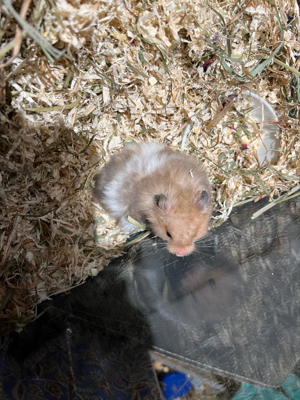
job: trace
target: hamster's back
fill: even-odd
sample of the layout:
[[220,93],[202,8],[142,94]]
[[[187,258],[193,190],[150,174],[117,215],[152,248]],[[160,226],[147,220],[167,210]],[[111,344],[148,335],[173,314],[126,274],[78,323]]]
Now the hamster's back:
[[209,185],[201,163],[194,157],[173,150],[166,145],[154,143],[140,143],[126,148],[119,152],[113,155],[109,162],[102,168],[100,172],[95,178],[94,198],[99,201],[104,209],[127,229],[133,228],[127,221],[127,216],[137,217],[138,208],[142,201],[147,206],[145,211],[148,211],[155,195],[162,193],[166,191],[172,192],[172,188],[177,187],[179,191],[184,191],[186,195],[191,194],[191,196],[201,188],[209,190]]
[[130,200],[134,194],[136,183],[151,174],[156,170],[162,167],[170,157],[174,156],[175,152],[170,149],[166,146],[162,144],[152,143],[139,143],[123,149],[123,150],[113,155],[112,157],[95,177],[95,187],[93,193],[94,200],[99,201],[104,209],[119,221],[124,215],[128,211],[128,207]]

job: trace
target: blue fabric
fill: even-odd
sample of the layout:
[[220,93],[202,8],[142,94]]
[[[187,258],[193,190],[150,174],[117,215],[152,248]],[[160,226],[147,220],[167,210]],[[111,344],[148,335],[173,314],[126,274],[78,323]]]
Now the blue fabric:
[[190,390],[191,384],[191,383],[187,376],[182,373],[178,372],[170,372],[164,376],[162,380],[163,384],[163,393],[166,399],[167,400],[176,399],[179,397],[183,396]]

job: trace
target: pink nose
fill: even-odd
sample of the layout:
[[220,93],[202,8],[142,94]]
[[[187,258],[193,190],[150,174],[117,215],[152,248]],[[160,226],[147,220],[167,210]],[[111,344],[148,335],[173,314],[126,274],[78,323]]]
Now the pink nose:
[[175,252],[175,253],[177,256],[181,256],[181,257],[186,255],[190,253],[191,252],[187,249],[183,248],[177,248]]

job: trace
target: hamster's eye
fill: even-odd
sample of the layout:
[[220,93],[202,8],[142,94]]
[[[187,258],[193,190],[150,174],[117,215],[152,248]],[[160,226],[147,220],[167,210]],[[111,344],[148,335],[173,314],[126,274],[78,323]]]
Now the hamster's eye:
[[210,285],[211,286],[214,288],[215,288],[216,284],[215,280],[212,278],[211,277],[208,281],[208,282]]
[[166,232],[167,236],[170,238],[172,238],[171,234],[167,231]]

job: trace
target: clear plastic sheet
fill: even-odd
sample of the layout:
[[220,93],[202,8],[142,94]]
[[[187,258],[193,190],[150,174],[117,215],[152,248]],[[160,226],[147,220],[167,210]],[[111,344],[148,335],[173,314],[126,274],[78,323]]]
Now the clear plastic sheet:
[[201,368],[238,381],[268,387],[278,387],[283,383],[300,358],[300,248],[299,244],[300,224],[300,196],[291,200],[280,203],[253,220],[250,216],[265,204],[265,200],[235,208],[227,222],[210,232],[208,236],[197,244],[196,250],[191,256],[179,258],[167,252],[165,244],[159,239],[150,237],[133,246],[126,256],[115,260],[94,278],[90,278],[85,284],[40,305],[39,312],[45,312],[38,320],[31,324],[19,335],[14,333],[4,347],[6,360],[17,360],[25,365],[32,359],[37,360],[48,342],[52,343],[52,352],[64,346],[57,338],[61,337],[67,329],[71,329],[70,343],[89,342],[91,336],[97,338],[102,354],[112,360],[121,355],[127,364],[134,354],[152,349],[159,353],[179,360],[192,367]]
[[127,293],[135,307],[142,311],[150,327],[154,346],[162,352],[191,364],[240,381],[275,387],[281,384],[300,357],[300,254],[299,237],[300,231],[299,218],[300,202],[298,196],[294,199],[277,205],[256,219],[251,219],[252,214],[263,206],[264,201],[249,204],[235,209],[226,223],[211,232],[208,237],[198,243],[196,251],[189,257],[179,258],[168,253],[160,240],[154,239],[145,240],[131,250],[127,264],[122,271],[127,283]]

